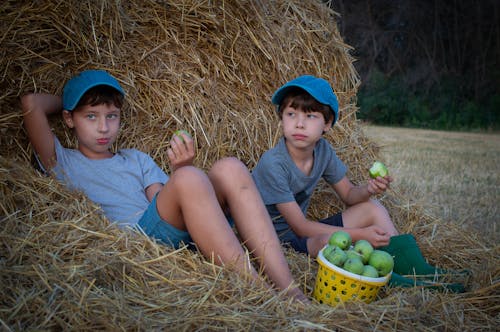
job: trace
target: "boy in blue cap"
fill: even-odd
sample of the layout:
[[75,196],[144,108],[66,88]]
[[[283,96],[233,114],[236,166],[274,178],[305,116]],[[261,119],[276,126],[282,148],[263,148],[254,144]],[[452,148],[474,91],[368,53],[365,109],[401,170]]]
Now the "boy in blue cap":
[[[464,287],[460,284],[438,284],[406,278],[400,275],[424,275],[430,278],[447,272],[429,265],[423,257],[412,235],[399,235],[385,207],[371,196],[383,193],[388,189],[393,180],[390,176],[378,177],[360,185],[354,185],[346,176],[347,169],[344,163],[338,158],[334,149],[322,135],[330,129],[338,119],[338,100],[329,83],[324,79],[308,75],[304,75],[290,81],[277,90],[272,97],[273,104],[277,105],[277,111],[280,118],[283,135],[275,147],[265,152],[252,172],[253,177],[269,212],[280,240],[298,251],[316,257],[320,249],[326,245],[331,234],[339,230],[347,231],[354,241],[362,239],[368,240],[374,247],[387,251],[396,258],[391,285],[410,286],[416,285],[438,287],[444,285],[449,289],[462,292]],[[306,219],[307,211],[313,191],[322,177],[331,186],[348,208],[340,213],[317,222],[312,222]]]
[[[258,275],[227,220],[225,212],[229,211],[237,229],[249,250],[255,255],[266,274],[278,289],[285,290],[287,295],[304,302],[309,301],[294,282],[280,244],[258,191],[247,168],[235,158],[227,158],[217,161],[207,174],[192,166],[194,155],[194,143],[189,135],[182,134],[182,138],[174,134],[167,152],[173,172],[169,178],[148,155],[134,149],[122,149],[114,153],[111,148],[118,135],[120,127],[120,115],[125,93],[116,79],[103,70],[86,70],[65,83],[62,97],[46,94],[27,94],[21,100],[25,127],[42,169],[52,173],[71,188],[82,191],[93,201],[100,205],[107,218],[121,227],[138,227],[148,235],[175,247],[194,241],[205,257],[212,259],[219,264],[225,264],[256,279]],[[48,115],[61,112],[65,124],[74,131],[78,142],[77,150],[64,148],[49,127]]]

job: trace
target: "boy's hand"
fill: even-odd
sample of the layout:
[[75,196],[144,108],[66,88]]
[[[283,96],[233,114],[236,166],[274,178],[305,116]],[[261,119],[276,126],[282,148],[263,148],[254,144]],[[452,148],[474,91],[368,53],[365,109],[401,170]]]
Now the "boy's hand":
[[390,184],[393,180],[392,176],[388,176],[382,177],[378,176],[377,178],[368,180],[367,187],[368,192],[372,195],[380,194],[385,192],[386,190],[390,188]]
[[375,225],[364,228],[364,233],[365,233],[363,237],[365,239],[371,243],[373,247],[377,248],[378,247],[386,246],[389,244],[391,236],[387,233],[381,228],[378,226]]
[[170,147],[167,151],[167,155],[171,164],[172,171],[184,166],[189,166],[193,164],[195,153],[194,146],[194,142],[192,138],[184,133],[181,132],[182,138],[177,135],[177,134],[173,136],[170,142]]

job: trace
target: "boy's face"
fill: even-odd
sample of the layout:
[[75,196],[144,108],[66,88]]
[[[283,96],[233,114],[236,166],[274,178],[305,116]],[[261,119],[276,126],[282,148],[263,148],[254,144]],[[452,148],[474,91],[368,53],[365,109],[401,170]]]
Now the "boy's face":
[[74,128],[78,143],[78,150],[89,159],[100,159],[109,158],[113,155],[110,150],[118,135],[120,126],[120,109],[112,104],[101,104],[93,106],[89,105],[81,106],[72,112],[64,111],[63,116],[65,122],[69,128]]
[[331,127],[331,120],[325,123],[324,116],[319,112],[305,112],[301,109],[295,109],[291,107],[290,103],[283,109],[282,116],[282,124],[283,134],[286,139],[287,145],[297,148],[314,148],[316,143],[322,136],[324,132],[328,131]]

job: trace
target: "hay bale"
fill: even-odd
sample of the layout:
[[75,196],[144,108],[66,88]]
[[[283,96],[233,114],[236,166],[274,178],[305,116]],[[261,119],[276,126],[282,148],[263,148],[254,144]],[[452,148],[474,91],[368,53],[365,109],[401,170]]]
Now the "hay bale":
[[[255,2],[143,1],[125,1],[4,2],[0,5],[1,23],[0,169],[1,211],[2,229],[0,233],[0,323],[7,330],[181,329],[279,330],[332,329],[355,330],[425,330],[429,327],[445,330],[492,330],[499,326],[499,248],[494,239],[479,239],[477,234],[466,234],[458,227],[424,214],[421,208],[394,191],[382,198],[400,229],[415,234],[431,261],[445,267],[469,266],[475,272],[467,294],[442,294],[425,291],[385,289],[378,300],[370,305],[353,303],[335,309],[317,304],[305,307],[292,303],[205,260],[197,253],[184,248],[175,251],[152,241],[140,234],[120,231],[99,214],[98,207],[81,195],[67,190],[52,179],[39,175],[31,166],[31,150],[21,125],[18,97],[28,91],[61,93],[64,82],[81,69],[106,69],[119,79],[127,93],[127,103],[124,109],[124,134],[118,140],[117,147],[136,147],[150,154],[168,172],[165,150],[173,131],[181,127],[191,131],[197,143],[197,166],[205,169],[222,156],[237,156],[252,168],[263,151],[274,145],[279,135],[276,116],[268,99],[276,87],[297,75],[308,73],[327,78],[333,83],[341,105],[340,121],[327,137],[337,149],[341,158],[350,166],[349,175],[355,181],[365,180],[369,163],[377,154],[377,147],[363,135],[356,121],[355,99],[359,82],[349,52],[336,27],[336,14],[318,1],[287,0]],[[317,264],[303,255],[286,251],[293,273],[306,292],[311,293]],[[343,207],[330,189],[323,185],[314,200],[310,216],[321,217]],[[71,146],[75,143],[57,117],[51,123],[64,145]]]

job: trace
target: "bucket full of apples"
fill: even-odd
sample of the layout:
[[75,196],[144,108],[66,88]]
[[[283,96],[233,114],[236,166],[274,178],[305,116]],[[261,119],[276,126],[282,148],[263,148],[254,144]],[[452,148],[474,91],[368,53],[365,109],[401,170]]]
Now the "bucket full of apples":
[[344,231],[337,231],[330,236],[329,243],[318,253],[317,260],[319,264],[313,296],[318,302],[334,306],[342,302],[357,301],[361,301],[369,303],[376,299],[379,289],[383,286],[387,284],[391,276],[394,263],[393,257],[385,251],[374,249],[368,241],[364,240],[359,240],[353,243],[350,235]]

